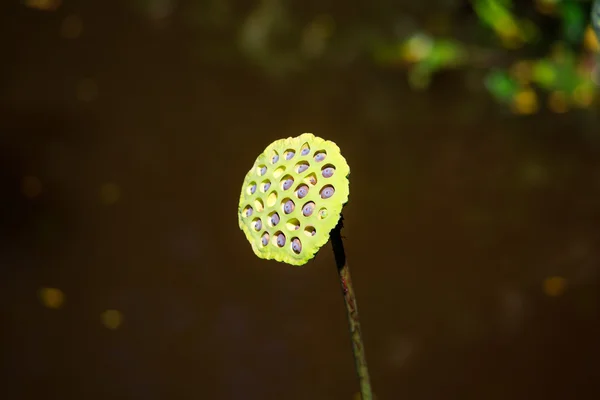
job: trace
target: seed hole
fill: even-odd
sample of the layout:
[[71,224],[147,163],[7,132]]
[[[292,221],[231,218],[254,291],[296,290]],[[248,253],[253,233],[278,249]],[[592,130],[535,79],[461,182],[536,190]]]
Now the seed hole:
[[264,165],[259,165],[257,168],[257,173],[259,176],[263,176],[265,175],[267,171],[267,167]]
[[315,207],[315,203],[311,201],[305,204],[302,209],[302,214],[307,217],[311,215],[312,215],[313,212]]
[[262,222],[260,218],[257,218],[253,220],[253,226],[256,231],[260,231],[262,228]]
[[299,238],[296,237],[292,239],[291,243],[291,247],[294,253],[298,254],[301,252],[302,248],[302,244]]
[[304,143],[301,148],[301,155],[304,156],[308,155],[310,152],[310,147],[308,143]]
[[268,232],[264,232],[261,238],[261,242],[263,246],[267,246],[269,242],[270,237],[269,236]]
[[291,149],[287,149],[284,154],[285,160],[289,160],[293,158],[295,155],[295,151]]
[[283,207],[283,210],[285,214],[289,214],[293,212],[295,208],[295,204],[294,203],[291,199],[287,198],[285,199],[284,199],[282,203]]
[[315,186],[317,183],[317,178],[315,173],[311,173],[305,177],[303,181],[308,184],[312,186]]
[[281,248],[282,247],[284,246],[286,242],[286,238],[282,231],[280,231],[275,234],[274,239],[276,245]]
[[273,172],[273,176],[276,178],[279,178],[285,171],[285,166],[280,166]]
[[300,199],[304,198],[308,193],[309,189],[307,185],[303,184],[301,184],[296,190],[295,192],[296,196]]
[[278,162],[279,160],[279,154],[275,151],[273,151],[273,153],[271,157],[271,163],[274,164]]
[[328,178],[332,177],[335,171],[335,167],[332,165],[331,164],[324,166],[322,169],[322,175],[324,178]]
[[322,162],[326,157],[326,151],[322,150],[316,152],[314,158],[316,162]]
[[294,218],[291,218],[286,224],[286,228],[291,231],[299,230],[300,228],[300,223],[298,219]]
[[256,182],[251,182],[248,187],[247,192],[248,190],[248,194],[253,195],[256,191],[257,186]]
[[309,168],[309,163],[305,161],[300,161],[302,162],[297,163],[295,167],[295,171],[298,173],[301,173],[305,171]]
[[274,191],[270,193],[267,198],[267,207],[271,207],[276,203],[277,199],[277,193]]
[[284,190],[288,190],[292,186],[294,182],[294,178],[292,176],[288,175],[287,175],[285,176],[284,176],[281,182],[281,188]]
[[271,183],[270,180],[263,180],[265,181],[261,182],[260,189],[260,191],[264,193],[271,187]]
[[254,203],[256,211],[258,212],[262,212],[264,209],[264,204],[262,199],[258,198],[257,198]]
[[335,190],[333,186],[331,185],[327,185],[323,187],[320,192],[320,195],[322,199],[327,199],[333,196],[335,192]]
[[328,217],[328,210],[325,208],[321,208],[318,213],[318,217],[320,220],[324,219]]
[[253,211],[252,207],[248,205],[244,208],[243,213],[243,215],[246,217],[248,217],[252,215]]
[[273,212],[268,215],[268,222],[271,227],[273,227],[277,225],[280,221],[280,218],[278,213],[277,212]]
[[311,237],[316,235],[316,229],[312,226],[306,226],[304,230],[305,235]]

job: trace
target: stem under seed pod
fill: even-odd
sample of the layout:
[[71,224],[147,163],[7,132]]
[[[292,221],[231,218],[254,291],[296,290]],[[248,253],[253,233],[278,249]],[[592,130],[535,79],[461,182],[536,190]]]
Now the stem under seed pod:
[[357,304],[351,279],[349,268],[347,263],[341,234],[341,230],[343,226],[343,216],[341,216],[337,225],[331,232],[330,236],[336,264],[346,308],[355,362],[356,370],[358,375],[362,400],[372,400],[373,398],[369,376],[360,326]]

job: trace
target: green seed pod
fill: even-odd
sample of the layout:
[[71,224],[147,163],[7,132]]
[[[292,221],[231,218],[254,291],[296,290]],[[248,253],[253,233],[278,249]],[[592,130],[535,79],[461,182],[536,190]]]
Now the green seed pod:
[[330,232],[338,223],[344,203],[348,202],[350,169],[338,146],[333,142],[317,137],[310,133],[305,133],[297,137],[278,140],[269,145],[257,159],[244,180],[239,201],[238,214],[239,225],[257,256],[264,259],[272,259],[294,265],[302,265],[312,259],[316,253],[329,239]]

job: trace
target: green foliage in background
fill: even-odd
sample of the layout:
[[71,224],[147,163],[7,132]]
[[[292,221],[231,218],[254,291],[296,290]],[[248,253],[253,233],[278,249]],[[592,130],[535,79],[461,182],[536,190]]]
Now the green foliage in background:
[[[481,88],[488,91],[490,96],[517,114],[532,114],[545,107],[555,112],[565,112],[573,108],[588,108],[597,103],[597,89],[600,84],[599,54],[600,18],[600,0],[535,0],[531,2],[520,2],[509,0],[472,0],[463,2],[435,0],[428,2],[375,0],[356,9],[348,5],[330,8],[314,3],[302,3],[302,7],[289,0],[260,0],[247,7],[229,0],[201,0],[176,3],[172,0],[131,0],[133,6],[151,19],[164,22],[177,12],[189,26],[205,37],[207,32],[224,39],[210,54],[229,58],[229,62],[249,62],[273,77],[284,77],[322,66],[329,66],[342,69],[358,61],[372,63],[375,67],[406,71],[408,82],[414,90],[426,90],[434,85],[438,73],[445,70],[460,70],[468,77],[476,73]],[[465,90],[473,90],[472,85],[465,83]],[[210,44],[204,43],[197,48],[207,48]]]

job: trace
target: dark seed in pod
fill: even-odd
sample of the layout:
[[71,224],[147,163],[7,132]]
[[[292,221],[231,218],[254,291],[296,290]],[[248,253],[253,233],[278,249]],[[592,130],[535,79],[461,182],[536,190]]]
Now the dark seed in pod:
[[290,214],[294,210],[295,206],[294,202],[292,200],[288,200],[284,205],[284,211],[286,214]]
[[322,173],[323,177],[327,178],[331,177],[334,173],[334,171],[335,171],[333,167],[328,167],[324,169],[323,169]]
[[253,211],[252,207],[248,207],[246,210],[246,217],[248,217],[252,215]]
[[301,242],[298,238],[294,238],[292,241],[292,250],[297,254],[301,252],[302,246]]
[[263,185],[263,191],[265,192],[270,188],[271,184],[270,182],[265,182]]
[[322,152],[321,153],[317,153],[315,156],[315,161],[320,162],[324,160],[326,156],[326,153]]
[[268,233],[264,233],[261,239],[261,242],[263,246],[265,246],[267,245],[269,241],[269,237]]
[[291,151],[287,152],[285,156],[286,160],[289,160],[294,157],[295,153],[294,151]]
[[294,182],[293,178],[289,178],[285,180],[284,181],[282,187],[284,190],[288,190],[293,184]]
[[307,164],[300,164],[298,167],[297,172],[300,173],[301,173],[305,171],[309,168],[309,165]]
[[303,206],[302,212],[304,216],[309,216],[313,213],[315,206],[314,202],[310,202]]
[[273,165],[274,163],[278,162],[279,158],[279,155],[275,154],[274,156],[273,154],[272,160]]
[[262,168],[261,166],[260,173],[261,176],[266,174],[267,169],[266,166],[263,166]]
[[262,227],[262,222],[259,218],[256,222],[255,220],[255,224],[254,226],[255,230],[259,231]]
[[301,155],[305,156],[309,154],[310,150],[310,148],[308,147],[306,147],[302,149],[301,154]]
[[274,213],[271,217],[271,223],[274,227],[275,226],[279,223],[280,219],[279,215],[276,213]]
[[320,193],[321,198],[326,199],[330,198],[334,193],[335,191],[333,187],[329,186],[327,186],[322,189]]
[[285,245],[286,239],[284,234],[283,233],[279,233],[277,237],[277,244],[279,247],[283,247]]
[[307,185],[301,185],[297,190],[297,195],[299,199],[303,198],[308,194],[308,190],[309,190]]

